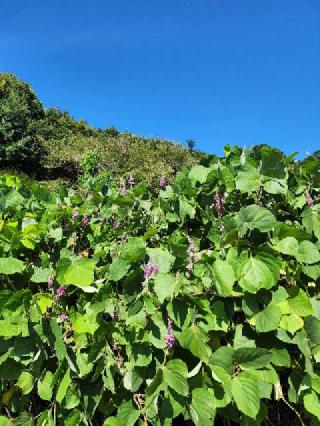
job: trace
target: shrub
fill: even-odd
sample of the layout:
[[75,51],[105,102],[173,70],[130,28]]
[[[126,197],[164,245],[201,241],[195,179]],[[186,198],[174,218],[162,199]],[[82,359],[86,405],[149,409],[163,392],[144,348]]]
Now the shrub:
[[55,194],[36,185],[23,185],[18,178],[7,176],[0,179],[1,208],[0,229],[0,372],[2,399],[2,424],[44,425],[49,424],[119,426],[189,424],[204,426],[227,424],[295,424],[316,425],[320,416],[319,386],[320,320],[319,286],[320,282],[320,228],[319,159],[313,157],[299,163],[270,147],[261,147],[252,151],[228,147],[224,158],[216,159],[207,167],[197,165],[178,174],[176,180],[151,196],[145,184],[123,181],[119,185],[108,178],[95,181],[85,195],[63,187]]
[[40,164],[41,157],[44,152],[35,133],[32,128],[32,123],[44,116],[44,111],[41,104],[31,88],[28,84],[21,81],[15,76],[11,74],[3,73],[0,76],[0,160],[3,167],[14,167],[25,172],[35,172]]

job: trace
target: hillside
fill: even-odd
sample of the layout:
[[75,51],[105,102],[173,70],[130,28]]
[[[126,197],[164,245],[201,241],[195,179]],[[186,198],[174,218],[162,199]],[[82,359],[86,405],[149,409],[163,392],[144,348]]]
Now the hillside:
[[91,126],[84,120],[76,120],[67,112],[63,112],[56,108],[44,108],[31,86],[11,74],[3,73],[0,76],[0,160],[3,168],[16,170],[45,181],[58,179],[76,181],[84,174],[94,175],[100,173],[107,173],[115,177],[133,175],[137,181],[143,181],[148,184],[159,180],[160,176],[165,176],[169,181],[180,170],[185,166],[190,166],[197,163],[207,164],[209,156],[186,148],[180,144],[161,139],[141,137],[128,132],[120,132],[113,127],[98,129]]

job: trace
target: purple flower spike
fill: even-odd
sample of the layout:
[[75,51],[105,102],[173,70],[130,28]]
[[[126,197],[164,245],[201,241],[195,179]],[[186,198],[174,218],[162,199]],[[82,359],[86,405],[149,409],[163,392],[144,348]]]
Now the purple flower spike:
[[66,294],[66,288],[63,287],[59,287],[56,291],[56,299],[59,300],[60,298]]
[[125,182],[124,181],[120,181],[119,186],[120,191],[121,195],[125,196],[127,195],[127,191]]
[[174,335],[173,334],[172,320],[168,317],[168,323],[167,334],[165,338],[165,343],[167,346],[167,347],[171,348],[175,345],[176,341],[176,339]]
[[79,216],[79,214],[77,210],[73,210],[72,215],[73,220],[76,221],[78,220]]
[[84,227],[88,226],[89,222],[89,220],[87,216],[85,216],[82,218],[82,222],[81,222],[83,227]]
[[152,275],[158,274],[160,270],[159,271],[159,266],[152,263],[153,262],[148,262],[144,267],[144,277],[147,281]]
[[118,219],[115,219],[112,224],[112,226],[114,229],[118,229],[120,225],[120,223]]
[[128,180],[129,185],[134,185],[135,183],[135,179],[131,174]]
[[53,285],[54,281],[53,277],[49,276],[51,277],[48,277],[48,289],[51,289]]
[[165,177],[163,175],[160,179],[159,184],[160,188],[165,188],[168,184],[168,183]]
[[196,249],[196,247],[194,242],[189,236],[188,238],[189,245],[188,250],[188,252],[191,253],[195,253]]
[[221,194],[222,193],[216,192],[214,195],[214,199],[216,214],[217,212],[218,217],[221,217],[223,213],[224,209],[224,199]]

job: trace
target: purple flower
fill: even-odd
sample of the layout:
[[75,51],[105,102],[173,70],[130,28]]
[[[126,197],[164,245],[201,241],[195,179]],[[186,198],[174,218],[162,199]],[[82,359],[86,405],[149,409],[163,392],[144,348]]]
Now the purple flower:
[[307,193],[306,198],[306,202],[308,206],[312,206],[314,204],[314,200],[313,199],[309,193]]
[[168,183],[165,177],[163,175],[160,179],[159,184],[160,188],[165,188],[168,184]]
[[127,191],[125,182],[124,181],[120,181],[119,186],[120,192],[122,196],[123,194],[123,196],[127,195]]
[[81,222],[83,227],[85,227],[89,224],[89,220],[87,216],[85,216],[82,218],[82,222]]
[[66,313],[62,313],[59,318],[58,322],[62,322],[69,321],[69,318],[67,314]]
[[167,346],[167,347],[171,348],[175,345],[176,341],[176,339],[174,335],[173,334],[172,320],[168,317],[168,324],[167,333],[165,339],[165,343]]
[[114,221],[113,219],[112,226],[114,229],[118,229],[120,225],[120,223],[118,219],[115,219]]
[[135,183],[135,179],[131,174],[128,180],[128,182],[130,185],[134,185]]
[[216,214],[217,212],[218,217],[221,217],[223,213],[224,209],[224,199],[221,193],[217,192],[214,195],[214,199]]
[[73,210],[72,215],[72,217],[74,221],[78,220],[79,216],[79,214],[77,210]]
[[48,289],[51,289],[53,285],[54,281],[53,277],[49,276],[48,279]]
[[188,252],[191,253],[195,253],[196,249],[196,247],[194,242],[189,236],[188,238],[189,245],[188,248]]
[[144,277],[147,281],[152,275],[159,273],[159,266],[154,264],[153,263],[149,261],[145,266],[144,264]]
[[64,296],[66,292],[66,288],[62,287],[59,287],[56,291],[56,299],[58,300],[63,296]]
[[190,260],[186,267],[187,271],[191,272],[193,269],[193,265],[191,260]]

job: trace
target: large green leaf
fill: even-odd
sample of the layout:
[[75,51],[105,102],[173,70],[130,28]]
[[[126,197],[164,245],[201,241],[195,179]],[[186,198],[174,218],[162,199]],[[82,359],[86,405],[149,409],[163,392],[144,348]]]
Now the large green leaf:
[[234,271],[231,265],[227,261],[223,261],[218,259],[214,262],[213,268],[215,280],[215,285],[217,289],[219,295],[224,296],[230,296],[232,293],[232,289],[236,279],[235,276]]
[[188,381],[187,383],[188,370],[187,366],[182,360],[178,359],[173,359],[167,363],[163,370],[164,380],[173,390],[179,394],[184,396],[188,395]]
[[0,258],[0,274],[11,275],[11,274],[20,273],[24,270],[25,266],[25,264],[21,261],[17,259],[10,257],[6,258]]
[[304,395],[303,400],[305,408],[318,419],[320,418],[320,403],[318,395],[312,390],[306,394]]
[[259,411],[260,407],[260,403],[257,380],[254,375],[248,371],[240,373],[232,379],[232,394],[238,409],[243,413],[249,417],[255,419]]
[[57,390],[56,399],[58,403],[61,403],[65,396],[66,396],[67,390],[71,382],[70,375],[70,368],[68,368],[63,377],[59,385]]
[[265,349],[259,348],[239,348],[234,352],[233,359],[234,364],[239,365],[243,369],[257,369],[262,368],[267,366],[271,360],[272,356],[271,352]]
[[168,274],[161,273],[157,275],[156,276],[154,280],[154,289],[160,302],[161,302],[162,304],[165,299],[171,299],[174,293],[175,287],[175,279],[172,275]]
[[214,394],[212,389],[197,388],[192,390],[192,400],[190,408],[190,414],[195,426],[212,426],[214,422],[215,414],[215,399]]
[[268,289],[272,288],[275,284],[274,278],[270,270],[267,265],[260,260],[253,257],[251,257],[243,263],[240,268],[240,276],[239,285],[246,291],[252,293],[256,293],[258,290],[263,288]]
[[320,261],[320,256],[319,251],[316,246],[316,245],[311,242],[306,240],[301,242],[297,253],[297,258],[298,262],[308,264],[313,264]]
[[23,371],[19,377],[17,384],[17,386],[21,388],[22,392],[24,395],[28,394],[32,391],[34,383],[34,379],[33,375],[29,372],[25,371]]
[[178,339],[182,347],[189,349],[191,353],[202,360],[202,361],[207,362],[211,353],[211,349],[207,344],[208,337],[200,327],[194,324],[192,324],[189,328],[183,331],[178,337]]
[[260,174],[257,169],[257,168],[249,164],[245,164],[239,172],[236,178],[236,189],[240,191],[241,193],[245,193],[255,191],[261,184]]
[[45,400],[50,401],[52,397],[53,387],[53,375],[50,371],[46,371],[43,377],[44,378],[39,379],[37,385],[38,395],[39,395],[41,399]]
[[256,322],[256,327],[257,331],[262,332],[269,332],[278,328],[281,317],[282,314],[280,309],[276,306],[271,304],[272,305],[269,305],[263,310],[257,314],[255,318]]
[[267,232],[272,230],[275,226],[277,222],[275,216],[267,209],[263,207],[254,204],[246,207],[241,208],[239,214],[239,234],[242,238],[248,231],[256,229],[262,232]]
[[122,279],[127,273],[129,269],[129,264],[124,259],[120,258],[115,258],[110,266],[109,273],[109,279],[113,281],[118,281]]
[[127,241],[122,248],[121,253],[121,257],[126,261],[129,263],[132,263],[140,260],[144,258],[146,253],[146,243],[144,239],[139,237],[130,237]]
[[64,271],[63,275],[59,276],[58,280],[60,284],[64,284],[65,285],[70,284],[81,287],[85,287],[90,286],[94,280],[94,268],[95,264],[92,260],[88,259],[81,259],[69,265]]
[[189,178],[193,184],[197,183],[198,182],[203,183],[205,182],[210,171],[210,169],[205,167],[201,165],[197,165],[192,167],[189,173]]
[[170,271],[175,259],[175,258],[168,250],[159,248],[147,248],[147,253],[152,263],[158,266],[161,273],[167,273]]

